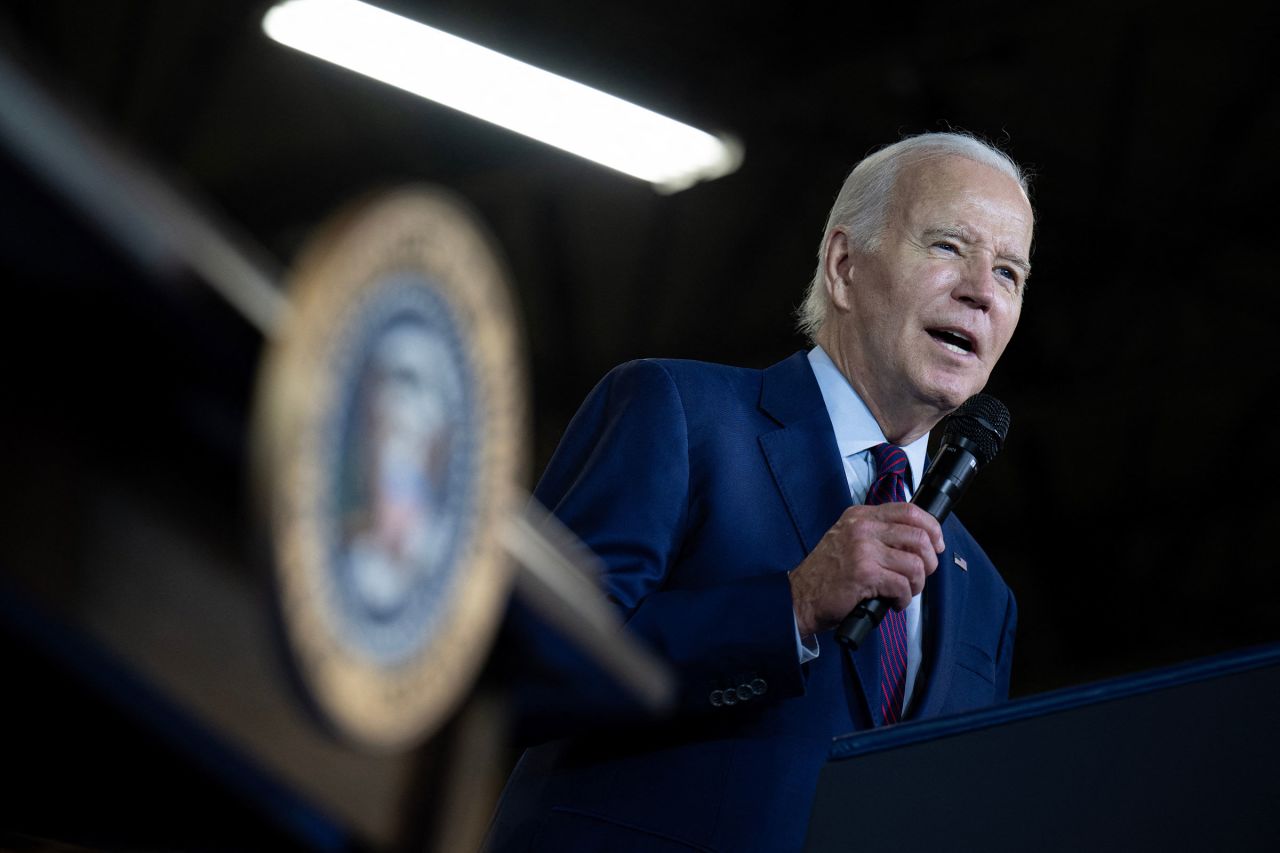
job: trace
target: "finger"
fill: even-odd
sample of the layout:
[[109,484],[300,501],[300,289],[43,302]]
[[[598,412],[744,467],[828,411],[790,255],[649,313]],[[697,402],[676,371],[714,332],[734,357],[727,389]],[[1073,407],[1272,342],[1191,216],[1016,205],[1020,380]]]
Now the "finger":
[[935,518],[915,504],[896,502],[877,505],[871,508],[874,515],[882,520],[916,527],[923,530],[928,534],[932,548],[937,553],[942,553],[945,549],[945,544],[940,523]]
[[[921,560],[926,574],[932,573],[938,566],[937,556],[928,533],[921,527],[888,521],[868,512],[849,520],[843,529],[849,547],[856,550],[861,545],[879,547],[883,546],[916,555]],[[876,558],[877,554],[873,551],[869,556]]]
[[894,610],[903,611],[910,603],[915,593],[907,577],[903,574],[887,569],[881,569],[874,580],[875,593],[873,597],[884,599]]
[[909,597],[920,593],[924,588],[927,577],[931,571],[921,556],[911,552],[892,549],[885,549],[881,555],[878,565],[881,570],[903,578],[909,589]]
[[887,524],[879,532],[878,539],[889,548],[899,552],[905,552],[919,558],[925,574],[931,574],[938,568],[938,553],[934,550],[929,535],[920,528],[902,524]]

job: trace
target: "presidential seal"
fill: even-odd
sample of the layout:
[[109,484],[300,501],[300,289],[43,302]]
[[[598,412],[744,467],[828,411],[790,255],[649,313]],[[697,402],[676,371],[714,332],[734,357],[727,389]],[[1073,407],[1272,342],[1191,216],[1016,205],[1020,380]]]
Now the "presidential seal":
[[465,695],[484,659],[508,593],[510,573],[497,533],[513,509],[524,474],[524,379],[506,275],[487,237],[458,199],[436,189],[396,191],[358,205],[321,229],[304,252],[289,283],[290,312],[265,359],[257,400],[255,473],[272,545],[276,599],[288,655],[311,704],[338,733],[359,744],[382,749],[407,748],[428,736]]

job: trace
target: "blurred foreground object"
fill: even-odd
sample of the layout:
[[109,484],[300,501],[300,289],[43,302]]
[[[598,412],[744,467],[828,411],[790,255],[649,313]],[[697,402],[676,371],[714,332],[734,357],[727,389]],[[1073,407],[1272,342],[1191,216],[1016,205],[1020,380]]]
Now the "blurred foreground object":
[[[581,564],[524,515],[525,387],[520,348],[501,267],[459,201],[441,190],[402,190],[366,203],[322,229],[291,281],[308,281],[296,307],[277,285],[281,274],[266,252],[63,107],[23,71],[0,56],[0,145],[15,165],[14,184],[73,213],[57,235],[65,245],[99,239],[120,274],[73,281],[63,290],[22,289],[18,312],[34,336],[23,348],[47,347],[49,329],[31,320],[60,319],[62,360],[26,362],[16,375],[37,396],[10,417],[9,523],[0,558],[0,619],[12,653],[52,666],[311,849],[338,849],[349,843],[395,847],[427,825],[433,839],[471,838],[462,820],[487,820],[488,803],[462,791],[467,773],[504,771],[492,757],[506,735],[502,696],[469,696],[511,589],[510,556],[530,564],[543,611],[650,707],[661,704],[666,670],[622,632],[621,622]],[[145,835],[156,820],[136,810],[129,784],[87,785],[114,816],[109,830],[75,817],[76,796],[35,783],[66,740],[51,721],[10,733],[25,744],[11,770],[28,781],[19,806],[47,834],[78,826],[117,846],[183,846],[195,838]],[[282,526],[316,537],[283,539],[266,549],[280,555],[278,574],[250,556],[239,479],[247,464],[242,441],[254,424],[257,455],[263,502]],[[83,702],[65,711],[73,725],[107,728]],[[328,727],[329,738],[296,700],[290,674]],[[78,382],[61,401],[65,362],[73,362]],[[250,384],[257,384],[253,425],[243,410]],[[252,369],[264,340],[268,349],[259,376]],[[172,822],[199,833],[200,816]],[[175,781],[171,796],[198,812]],[[569,564],[579,566],[567,582],[555,574]]]
[[482,664],[509,587],[509,568],[496,533],[518,501],[516,486],[525,470],[525,385],[505,275],[485,237],[459,201],[438,190],[401,190],[363,204],[319,230],[292,274],[289,292],[294,310],[264,360],[256,414],[255,478],[269,519],[280,617],[301,680],[325,720],[348,739],[377,748],[397,748],[423,739],[458,704]]
[[355,744],[391,750],[419,742],[433,732],[471,687],[490,646],[511,584],[508,556],[522,567],[520,588],[549,623],[577,643],[651,710],[663,708],[671,691],[660,665],[621,634],[620,620],[589,576],[596,571],[592,555],[534,504],[516,486],[526,478],[526,382],[506,274],[489,239],[461,201],[437,188],[399,189],[355,205],[318,230],[290,279],[291,312],[264,360],[255,419],[255,479],[270,531],[279,612],[288,649],[308,696],[327,724]]

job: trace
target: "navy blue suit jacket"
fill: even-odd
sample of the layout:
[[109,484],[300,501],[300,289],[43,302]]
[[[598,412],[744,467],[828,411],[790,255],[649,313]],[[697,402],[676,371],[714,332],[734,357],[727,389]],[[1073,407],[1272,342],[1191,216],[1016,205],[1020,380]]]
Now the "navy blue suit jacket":
[[[680,678],[679,708],[671,718],[653,725],[560,738],[528,750],[510,778],[489,837],[491,851],[797,850],[803,841],[817,776],[833,737],[874,725],[879,691],[876,641],[850,654],[829,634],[821,635],[819,659],[799,665],[787,572],[798,565],[851,502],[828,413],[804,352],[761,371],[685,361],[645,360],[618,367],[597,386],[574,418],[535,493],[600,556],[607,568],[606,587],[633,631],[673,665]],[[908,719],[984,707],[1007,698],[1016,612],[1013,596],[975,541],[953,516],[943,527],[947,548],[925,594],[923,665]]]

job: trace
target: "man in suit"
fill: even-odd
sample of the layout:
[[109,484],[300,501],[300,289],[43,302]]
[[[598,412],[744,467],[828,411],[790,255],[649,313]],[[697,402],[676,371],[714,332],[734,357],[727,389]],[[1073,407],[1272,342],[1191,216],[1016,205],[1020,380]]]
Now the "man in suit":
[[[928,134],[904,140],[864,159],[849,176],[831,212],[800,323],[816,345],[762,371],[667,359],[634,362],[614,370],[593,391],[568,429],[535,494],[604,560],[607,592],[626,616],[628,627],[671,663],[681,682],[678,710],[662,722],[563,737],[528,750],[513,773],[490,834],[490,850],[795,850],[801,846],[818,774],[832,737],[877,725],[981,707],[1007,698],[1016,612],[1013,595],[955,516],[942,525],[908,502],[863,503],[889,473],[885,454],[907,459],[906,491],[921,480],[928,430],[983,386],[1016,327],[1029,267],[1033,220],[1023,175],[1005,155],[965,135]],[[899,614],[894,635],[883,626],[856,653],[839,646],[830,632],[860,600],[884,597]]]

